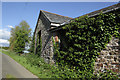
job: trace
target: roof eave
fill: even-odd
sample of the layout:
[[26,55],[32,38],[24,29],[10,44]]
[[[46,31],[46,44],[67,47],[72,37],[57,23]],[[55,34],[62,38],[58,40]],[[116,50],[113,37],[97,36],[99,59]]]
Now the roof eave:
[[37,22],[34,33],[34,36],[37,28],[37,27],[39,20],[41,13],[41,9],[39,15]]
[[[120,3],[113,5],[99,10],[97,10],[98,12],[94,14],[91,15],[92,12],[87,14],[83,15],[82,16],[88,15],[88,17],[93,17],[99,15],[100,12],[105,13],[111,12],[120,8]],[[52,32],[55,31],[62,29],[62,26],[63,26],[70,23],[70,21],[76,19],[76,18],[72,19],[71,20],[67,22],[62,25],[61,24],[60,26],[53,29],[52,29],[47,30]],[[106,10],[102,12],[103,9],[108,9],[106,8],[111,8],[113,9]],[[113,8],[111,7],[114,6]],[[79,18],[78,16],[77,18]],[[94,12],[95,12],[95,11],[94,10]],[[80,17],[81,17],[81,16],[80,16]]]

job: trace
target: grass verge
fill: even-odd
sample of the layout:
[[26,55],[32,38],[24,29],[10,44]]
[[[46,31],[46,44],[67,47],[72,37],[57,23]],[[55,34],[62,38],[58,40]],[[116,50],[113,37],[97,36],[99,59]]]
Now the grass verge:
[[58,67],[57,65],[55,66],[45,63],[42,58],[41,58],[36,55],[31,54],[29,55],[22,55],[20,56],[15,53],[16,52],[12,52],[8,50],[9,51],[5,50],[0,50],[0,52],[1,52],[9,56],[22,65],[31,72],[37,76],[41,79],[46,78],[46,79],[50,78],[54,79],[52,78],[60,78],[64,79],[67,78],[71,78],[76,79],[74,78],[78,79],[76,78],[85,79],[96,79],[105,80],[103,79],[108,80],[108,79],[113,80],[118,80],[120,79],[119,77],[120,75],[115,75],[117,74],[110,71],[108,71],[105,73],[99,73],[99,75],[94,75],[88,72],[82,72],[78,73],[74,71],[71,72],[70,69],[69,69],[65,67]]
[[[27,58],[28,57],[24,55],[20,56],[18,55],[14,52],[12,52],[8,50],[2,50],[4,49],[0,50],[0,52],[1,52],[9,56],[16,61],[26,68],[28,70],[34,74],[35,75],[39,77],[40,78],[51,78],[52,74],[53,75],[50,70],[52,69],[49,68],[45,68],[46,64],[43,66],[37,66],[30,63],[28,63]],[[49,66],[49,65],[48,64],[48,66]]]

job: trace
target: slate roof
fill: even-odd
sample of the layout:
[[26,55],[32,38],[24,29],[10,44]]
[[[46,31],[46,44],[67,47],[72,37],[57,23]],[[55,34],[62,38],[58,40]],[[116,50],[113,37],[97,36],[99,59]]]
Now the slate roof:
[[[116,4],[115,4],[111,6],[104,8],[103,8],[99,10],[97,10],[93,12],[83,15],[83,16],[88,15],[88,17],[92,17],[98,15],[100,12],[105,13],[110,12],[116,10],[120,8],[120,3]],[[79,18],[78,16],[77,18]],[[81,16],[80,15],[80,17],[81,17]]]
[[42,13],[44,13],[44,15],[48,18],[50,22],[55,23],[59,23],[60,24],[72,19],[72,18],[65,16],[63,16],[56,14],[45,11],[41,10]]
[[[115,10],[119,10],[120,8],[120,3],[114,5],[104,8],[103,8],[99,10],[97,10],[93,12],[83,15],[83,16],[88,15],[88,17],[92,17],[97,16],[100,12],[105,13],[107,13]],[[60,29],[61,29],[62,26],[70,23],[71,21],[71,20],[75,20],[77,18],[82,17],[80,16],[78,17],[77,17],[65,22],[63,22],[65,23],[60,26],[53,29],[48,30],[51,31],[56,31]]]

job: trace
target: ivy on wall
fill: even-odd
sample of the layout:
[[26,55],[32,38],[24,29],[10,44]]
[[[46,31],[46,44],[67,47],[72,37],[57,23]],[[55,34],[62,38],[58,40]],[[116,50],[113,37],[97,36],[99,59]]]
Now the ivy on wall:
[[[65,68],[65,66],[69,67],[69,69],[79,72],[83,71],[84,72],[88,72],[93,73],[94,69],[94,63],[101,50],[104,49],[109,42],[111,40],[112,36],[120,38],[120,10],[105,14],[101,13],[97,16],[93,17],[84,16],[71,21],[72,22],[68,24],[64,26],[63,25],[63,30],[65,33],[64,35],[66,39],[66,42],[67,46],[64,46],[62,50],[61,51],[55,47],[55,53],[57,63]],[[55,44],[53,45],[55,46]]]
[[39,56],[41,56],[41,53],[42,41],[40,36],[42,35],[38,34],[37,35],[37,43],[35,44],[37,44],[36,48],[37,46],[36,50],[36,54]]
[[31,40],[30,49],[28,50],[32,53],[34,53],[35,43],[35,36],[33,36]]

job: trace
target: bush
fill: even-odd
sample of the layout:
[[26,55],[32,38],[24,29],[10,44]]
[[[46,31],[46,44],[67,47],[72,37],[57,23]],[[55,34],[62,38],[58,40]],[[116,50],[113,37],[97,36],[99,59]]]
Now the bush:
[[8,47],[0,47],[3,49],[8,50],[10,48]]
[[43,59],[37,55],[33,54],[30,54],[26,56],[27,62],[28,63],[32,64],[30,65],[40,66],[44,64],[45,63]]

